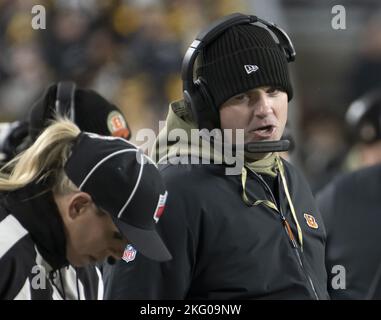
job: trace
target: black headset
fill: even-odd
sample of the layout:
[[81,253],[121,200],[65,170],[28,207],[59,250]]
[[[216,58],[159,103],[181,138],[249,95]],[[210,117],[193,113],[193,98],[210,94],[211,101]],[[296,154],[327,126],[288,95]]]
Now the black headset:
[[381,88],[378,87],[369,91],[359,98],[351,103],[345,115],[346,124],[352,137],[356,141],[360,141],[366,143],[372,143],[381,139]]
[[[199,129],[206,129],[210,130],[220,127],[220,120],[218,106],[215,105],[213,98],[210,94],[206,82],[202,78],[194,79],[194,66],[197,57],[200,51],[228,29],[235,25],[261,23],[263,25],[273,33],[278,41],[278,45],[285,55],[288,62],[294,61],[296,54],[295,50],[290,38],[283,30],[273,23],[259,18],[256,16],[237,13],[233,13],[216,21],[199,33],[187,50],[182,63],[182,70],[183,92],[184,100],[187,106],[190,110],[195,121]],[[271,141],[271,150],[275,142]]]
[[75,96],[76,84],[71,81],[58,82],[57,87],[56,99],[55,102],[54,109],[57,115],[64,116],[74,122],[75,120],[75,104],[74,100]]
[[[50,86],[41,98],[35,102],[31,109],[28,120],[29,126],[29,138],[26,143],[29,143],[35,139],[46,125],[46,121],[49,119],[53,119],[55,115],[64,116],[74,122],[75,120],[75,99],[76,83],[69,81],[62,82],[59,82]],[[57,89],[54,89],[55,85]]]

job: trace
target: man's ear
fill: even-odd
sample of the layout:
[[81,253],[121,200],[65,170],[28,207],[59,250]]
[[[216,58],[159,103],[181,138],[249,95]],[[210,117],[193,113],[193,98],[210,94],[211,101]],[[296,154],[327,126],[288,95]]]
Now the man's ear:
[[84,213],[85,213],[87,208],[93,204],[92,199],[90,195],[84,192],[78,192],[80,193],[76,193],[70,198],[69,209],[69,216],[71,219],[75,219],[80,216]]

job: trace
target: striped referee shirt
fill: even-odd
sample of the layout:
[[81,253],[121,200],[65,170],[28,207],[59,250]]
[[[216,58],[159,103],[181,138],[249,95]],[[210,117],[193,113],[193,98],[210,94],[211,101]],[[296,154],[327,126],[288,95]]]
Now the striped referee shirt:
[[49,300],[74,299],[103,299],[103,283],[100,271],[97,267],[91,266],[84,268],[75,268],[69,265],[66,259],[66,243],[63,225],[53,198],[51,192],[43,192],[44,186],[34,183],[16,191],[1,195],[0,210],[0,299],[21,299],[26,300],[45,299]]

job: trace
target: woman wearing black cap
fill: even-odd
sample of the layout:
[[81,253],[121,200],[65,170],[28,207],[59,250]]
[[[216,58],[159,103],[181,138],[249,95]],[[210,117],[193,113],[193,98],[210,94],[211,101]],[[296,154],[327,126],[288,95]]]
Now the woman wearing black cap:
[[[128,242],[140,252],[148,257],[158,260],[165,260],[171,257],[169,253],[154,229],[158,211],[163,209],[163,196],[166,192],[157,169],[137,148],[121,138],[105,137],[93,134],[82,133],[71,121],[61,119],[55,122],[44,131],[31,146],[9,163],[3,172],[12,172],[8,174],[2,174],[0,181],[0,189],[3,193],[0,208],[0,271],[2,275],[0,282],[0,299],[87,299],[87,291],[81,282],[81,275],[75,272],[75,268],[100,262],[110,256],[120,259]],[[62,276],[63,266],[67,268]]]
[[[72,120],[82,131],[93,132],[98,134],[123,137],[128,140],[131,135],[127,121],[118,107],[115,106],[93,90],[78,88],[74,82],[69,81],[53,83],[47,88],[43,94],[31,107],[27,120],[23,121],[17,121],[8,125],[9,134],[1,132],[4,140],[0,140],[0,163],[3,165],[8,162],[19,153],[24,150],[34,142],[38,136],[49,124],[53,120],[55,116],[65,116]],[[97,266],[92,265],[76,269],[76,271],[81,277],[82,283],[88,299],[94,299],[99,298],[99,293],[103,292],[103,282],[100,276],[100,271]],[[64,277],[68,269],[63,269],[61,273]],[[109,262],[115,262],[110,257]]]

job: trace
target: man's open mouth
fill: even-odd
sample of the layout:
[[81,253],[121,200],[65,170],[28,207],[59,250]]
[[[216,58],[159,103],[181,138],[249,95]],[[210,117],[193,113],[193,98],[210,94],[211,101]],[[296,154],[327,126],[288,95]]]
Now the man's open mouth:
[[276,129],[276,127],[272,125],[265,125],[267,126],[262,126],[250,131],[250,135],[251,134],[257,139],[267,139],[271,137],[274,133]]

